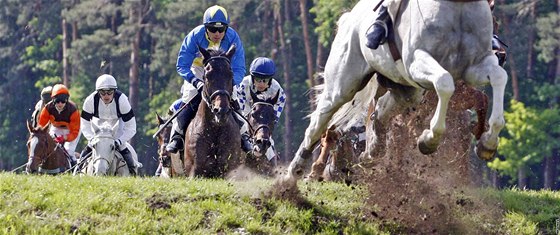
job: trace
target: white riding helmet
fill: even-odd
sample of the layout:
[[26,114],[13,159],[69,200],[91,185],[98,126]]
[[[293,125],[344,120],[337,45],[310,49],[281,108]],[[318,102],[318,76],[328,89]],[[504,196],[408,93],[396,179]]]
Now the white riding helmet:
[[96,90],[107,89],[117,89],[117,84],[116,80],[113,76],[106,74],[102,74],[104,75],[99,76],[96,81]]

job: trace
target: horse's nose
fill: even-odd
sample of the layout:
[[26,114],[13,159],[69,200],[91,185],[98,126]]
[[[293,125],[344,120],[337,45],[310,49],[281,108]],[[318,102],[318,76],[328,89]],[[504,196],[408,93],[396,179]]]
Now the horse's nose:
[[270,143],[269,139],[265,138],[259,138],[255,140],[255,144],[258,145],[263,146],[265,149],[269,147],[271,143]]
[[227,107],[215,107],[212,111],[214,114],[219,115],[224,115],[228,114],[231,110]]

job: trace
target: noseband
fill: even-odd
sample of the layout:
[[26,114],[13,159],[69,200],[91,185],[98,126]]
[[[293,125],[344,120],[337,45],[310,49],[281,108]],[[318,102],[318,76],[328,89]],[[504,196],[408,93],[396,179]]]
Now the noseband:
[[[269,131],[270,132],[272,128],[271,128],[269,124],[260,124],[255,128],[254,129],[248,121],[247,123],[249,124],[249,128],[251,132],[251,137],[254,137],[260,129],[268,129]],[[273,107],[273,105],[269,103],[265,102],[257,102],[253,104],[253,108],[254,107],[257,105],[264,105]]]

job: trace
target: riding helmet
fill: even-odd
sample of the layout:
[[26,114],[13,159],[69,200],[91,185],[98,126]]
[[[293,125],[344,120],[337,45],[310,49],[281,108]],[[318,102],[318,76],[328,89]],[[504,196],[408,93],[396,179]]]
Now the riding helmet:
[[116,80],[113,76],[106,74],[102,74],[104,75],[99,76],[96,81],[96,90],[107,89],[117,89],[117,84]]
[[259,57],[255,59],[251,62],[250,69],[250,74],[254,76],[261,77],[270,77],[274,75],[275,73],[275,65],[272,59],[264,57]]
[[51,97],[53,98],[57,96],[64,96],[68,97],[69,96],[69,92],[66,86],[62,84],[57,84],[52,88]]
[[206,25],[211,25],[215,27],[217,27],[228,26],[230,22],[228,14],[225,8],[222,7],[218,5],[216,5],[209,7],[205,12],[203,18],[203,24]]

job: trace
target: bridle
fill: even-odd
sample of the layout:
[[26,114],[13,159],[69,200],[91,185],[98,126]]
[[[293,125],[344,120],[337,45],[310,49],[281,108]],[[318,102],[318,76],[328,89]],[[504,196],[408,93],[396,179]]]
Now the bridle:
[[[214,91],[213,93],[209,95],[207,89],[209,88],[205,85],[202,92],[202,99],[206,104],[209,109],[214,113],[211,102],[218,96],[226,95],[228,102],[229,113],[232,109],[231,106],[231,94],[226,90],[222,89]],[[205,69],[211,61],[222,60],[226,61],[229,66],[230,64],[230,71],[231,69],[231,62],[229,58],[224,56],[213,56],[203,62]],[[206,72],[206,68],[203,76],[203,77],[206,82],[208,80]]]
[[[251,137],[255,136],[259,130],[263,129],[267,129],[270,133],[272,129],[269,124],[260,124],[255,128],[249,123],[251,122],[247,122],[249,126],[249,132],[250,130]],[[258,105],[264,105],[273,107],[273,105],[269,103],[265,102],[256,102],[252,105],[252,109],[253,108]],[[251,114],[252,113],[248,114],[251,115]]]
[[[116,147],[113,147],[111,151],[113,156],[114,156],[112,160],[110,160],[105,156],[101,156],[101,155],[97,153],[97,150],[94,146],[93,150],[96,154],[95,153],[96,157],[91,159],[91,164],[95,164],[97,161],[101,161],[102,160],[106,162],[109,167],[110,167],[112,162],[113,162],[116,157]],[[99,141],[99,139],[110,139],[114,141],[114,137],[110,134],[106,134],[102,135],[97,135],[95,136],[93,141],[91,142],[95,143],[92,145],[96,145]]]
[[[60,144],[54,144],[54,147],[50,147],[50,145],[48,139],[48,135],[44,140],[45,145],[47,150],[52,149],[49,153],[42,152],[47,156],[42,158],[38,164],[38,166],[43,164],[55,153],[58,148],[60,148]],[[42,173],[50,174],[54,174],[62,172],[66,170],[66,169],[65,165],[64,167],[60,167],[52,170],[48,170],[40,168],[38,168],[37,172]],[[28,140],[27,144],[29,144],[31,139],[34,138],[40,139],[36,134],[32,133],[31,132],[30,140]],[[34,160],[36,156],[32,155],[28,157],[33,161]]]

